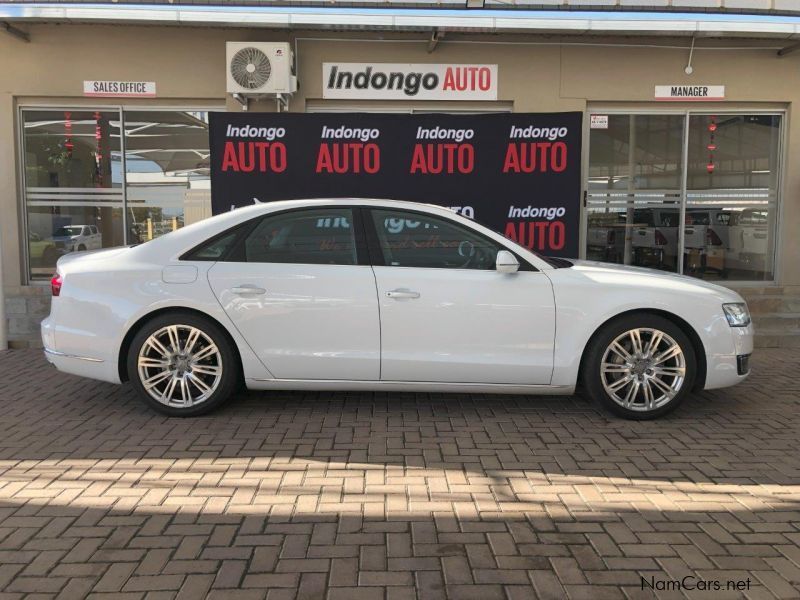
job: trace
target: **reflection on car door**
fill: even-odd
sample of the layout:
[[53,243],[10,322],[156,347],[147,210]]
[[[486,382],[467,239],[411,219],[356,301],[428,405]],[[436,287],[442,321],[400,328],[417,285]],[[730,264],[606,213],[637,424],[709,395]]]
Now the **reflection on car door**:
[[354,209],[337,207],[294,210],[264,217],[223,261],[218,262],[209,270],[209,282],[219,301],[244,338],[276,378],[288,379],[375,380],[379,378],[380,349],[378,309],[374,277],[363,247],[357,248]]
[[495,257],[501,245],[460,224],[427,214],[394,209],[370,209],[371,218],[365,218],[377,285],[381,319],[381,379],[388,381],[412,381],[470,383],[550,384],[552,374],[555,324],[553,292],[547,275],[530,268],[510,275],[495,271]]

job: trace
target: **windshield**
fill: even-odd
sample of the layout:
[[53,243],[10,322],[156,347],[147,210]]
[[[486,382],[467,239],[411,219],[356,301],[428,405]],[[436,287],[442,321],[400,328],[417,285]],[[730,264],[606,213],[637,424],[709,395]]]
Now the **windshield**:
[[80,235],[82,228],[81,226],[64,226],[57,229],[53,235],[56,236],[67,236]]

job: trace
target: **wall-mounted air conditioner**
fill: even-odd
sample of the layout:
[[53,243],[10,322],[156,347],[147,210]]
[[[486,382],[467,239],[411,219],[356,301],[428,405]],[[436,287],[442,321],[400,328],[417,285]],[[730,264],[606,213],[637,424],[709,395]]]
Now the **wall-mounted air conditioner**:
[[227,93],[248,95],[291,94],[297,90],[297,80],[292,72],[293,58],[290,44],[274,42],[226,42],[227,68]]

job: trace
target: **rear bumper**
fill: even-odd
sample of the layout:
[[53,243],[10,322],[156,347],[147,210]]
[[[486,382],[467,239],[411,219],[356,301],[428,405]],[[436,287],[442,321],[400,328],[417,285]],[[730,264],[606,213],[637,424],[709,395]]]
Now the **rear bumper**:
[[102,358],[91,356],[86,353],[73,353],[57,349],[56,341],[57,335],[52,319],[48,317],[41,323],[41,332],[45,358],[60,371],[66,373],[113,383],[120,383],[117,366]]

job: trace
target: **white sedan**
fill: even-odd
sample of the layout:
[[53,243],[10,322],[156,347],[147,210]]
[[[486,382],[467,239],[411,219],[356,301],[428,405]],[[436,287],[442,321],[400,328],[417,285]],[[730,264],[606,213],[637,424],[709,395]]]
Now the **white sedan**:
[[495,232],[440,207],[395,201],[337,199],[275,202],[244,208],[197,223],[144,244],[62,257],[52,281],[53,300],[50,316],[41,324],[46,357],[61,371],[115,383],[130,381],[147,404],[167,415],[190,416],[206,413],[228,400],[242,382],[250,389],[427,391],[532,394],[572,394],[580,382],[589,396],[623,418],[650,419],[672,411],[692,390],[728,387],[747,378],[754,336],[746,304],[736,292],[700,280],[645,269],[538,256]]

